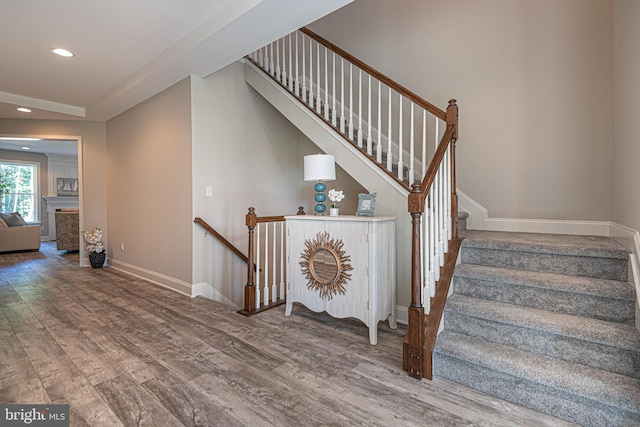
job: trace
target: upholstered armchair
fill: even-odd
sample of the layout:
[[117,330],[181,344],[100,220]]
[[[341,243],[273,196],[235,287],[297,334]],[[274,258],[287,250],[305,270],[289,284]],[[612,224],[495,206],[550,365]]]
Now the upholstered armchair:
[[57,250],[78,251],[80,242],[79,217],[79,209],[62,209],[55,212],[56,242]]

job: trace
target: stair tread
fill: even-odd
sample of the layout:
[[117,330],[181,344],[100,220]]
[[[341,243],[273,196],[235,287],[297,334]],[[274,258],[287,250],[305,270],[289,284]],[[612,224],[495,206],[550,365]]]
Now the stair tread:
[[564,336],[623,349],[640,352],[640,335],[634,326],[550,311],[480,299],[461,295],[453,295],[448,299],[445,311],[452,311],[487,320]]
[[445,330],[439,336],[434,351],[477,365],[576,395],[638,414],[640,414],[640,381],[626,376],[530,352]]
[[461,263],[456,267],[455,276],[462,278],[471,278],[501,283],[582,294],[617,299],[635,301],[635,290],[629,282],[606,279],[602,279],[553,273],[548,273],[514,269]]
[[536,233],[468,230],[460,235],[464,238],[463,247],[469,247],[489,249],[512,250],[518,251],[540,253],[563,254],[577,256],[628,259],[628,251],[621,245],[611,238],[600,236],[567,235]]

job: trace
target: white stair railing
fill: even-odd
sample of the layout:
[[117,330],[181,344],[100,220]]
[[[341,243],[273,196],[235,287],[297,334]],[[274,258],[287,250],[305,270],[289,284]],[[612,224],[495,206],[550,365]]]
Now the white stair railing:
[[[440,140],[445,122],[444,112],[347,53],[307,29],[302,29],[285,36],[249,54],[248,58],[308,106],[352,143],[365,153],[408,189],[415,182],[420,182]],[[280,64],[288,64],[288,72],[280,72]]]

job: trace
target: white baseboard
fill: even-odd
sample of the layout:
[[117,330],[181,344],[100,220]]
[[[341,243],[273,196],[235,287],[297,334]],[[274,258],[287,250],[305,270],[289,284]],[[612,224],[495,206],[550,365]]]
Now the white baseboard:
[[133,265],[117,260],[109,259],[109,265],[115,269],[131,275],[148,281],[168,289],[172,290],[189,297],[192,297],[192,284],[146,269]]
[[470,214],[466,221],[468,229],[477,230],[542,233],[559,234],[590,235],[610,236],[609,235],[612,222],[602,221],[564,220],[530,219],[498,218],[490,218],[487,210],[481,205],[466,194],[458,189],[458,205],[460,210]]
[[196,283],[191,286],[191,297],[193,298],[199,296],[215,301],[220,302],[239,309],[238,305],[233,302],[226,297],[211,285],[205,281],[200,283]]

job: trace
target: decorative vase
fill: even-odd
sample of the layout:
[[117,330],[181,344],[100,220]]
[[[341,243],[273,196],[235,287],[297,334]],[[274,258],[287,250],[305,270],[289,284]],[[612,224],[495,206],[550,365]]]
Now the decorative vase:
[[330,208],[330,216],[335,217],[335,216],[339,216],[339,208]]
[[106,252],[97,253],[95,252],[91,252],[90,254],[89,252],[89,257],[90,263],[93,268],[101,268],[103,265],[105,261],[106,256]]

